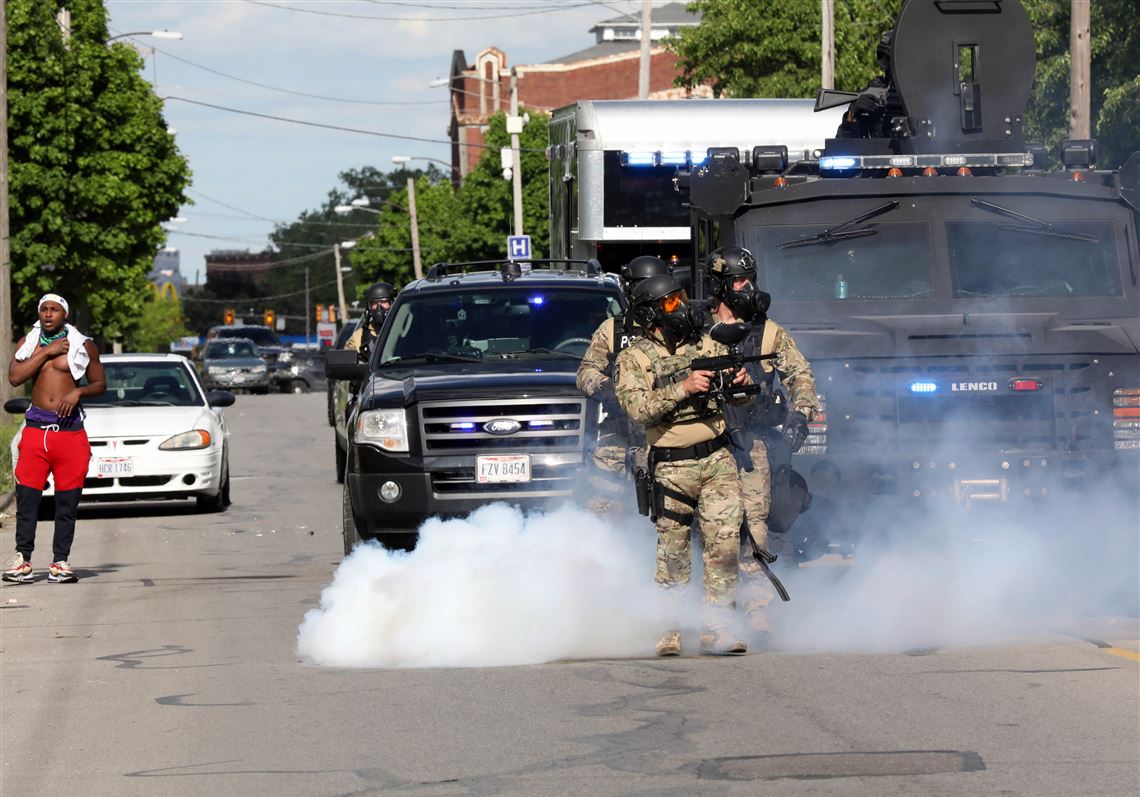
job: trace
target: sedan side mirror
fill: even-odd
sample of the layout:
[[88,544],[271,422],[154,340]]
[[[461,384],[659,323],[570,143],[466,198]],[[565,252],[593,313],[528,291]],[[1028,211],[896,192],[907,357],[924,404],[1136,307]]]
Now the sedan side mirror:
[[13,414],[24,414],[31,405],[31,400],[27,398],[13,398],[5,402],[4,407],[4,411]]
[[231,406],[236,402],[236,397],[232,392],[224,390],[210,390],[206,396],[209,407],[226,407]]

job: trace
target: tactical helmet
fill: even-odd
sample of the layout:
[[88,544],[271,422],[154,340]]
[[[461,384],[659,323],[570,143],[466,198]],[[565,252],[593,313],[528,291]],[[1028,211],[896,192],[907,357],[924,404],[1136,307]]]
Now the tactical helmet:
[[632,292],[632,311],[635,322],[644,329],[660,328],[667,342],[674,346],[697,332],[702,325],[696,310],[689,302],[682,286],[671,274],[660,274],[647,277],[637,283]]
[[876,49],[876,54],[878,65],[884,74],[888,73],[890,69],[890,63],[894,30],[885,31],[881,36]]
[[369,287],[364,296],[366,304],[379,300],[386,300],[391,301],[395,298],[397,291],[395,287],[389,283],[385,282],[379,282]]
[[632,259],[626,264],[622,266],[620,275],[624,284],[627,295],[631,295],[633,289],[638,283],[647,278],[660,275],[671,275],[671,268],[661,258],[650,255],[642,255]]
[[[720,302],[724,302],[738,319],[751,322],[764,317],[770,303],[770,295],[755,288],[757,264],[753,255],[746,248],[731,246],[718,248],[709,254],[706,260],[706,271],[709,281],[710,296]],[[737,290],[732,285],[738,278],[747,278],[749,282],[744,288]]]

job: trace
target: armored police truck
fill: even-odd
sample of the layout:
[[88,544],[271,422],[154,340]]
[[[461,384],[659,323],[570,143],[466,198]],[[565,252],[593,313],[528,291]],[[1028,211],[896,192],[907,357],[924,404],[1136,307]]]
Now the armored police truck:
[[800,159],[812,159],[841,119],[842,109],[815,114],[811,99],[694,100],[580,101],[554,111],[549,126],[547,155],[550,165],[551,258],[597,259],[606,271],[614,272],[637,255],[653,255],[680,266],[689,265],[689,213],[672,182],[676,171],[704,162],[710,147],[739,147],[760,137],[768,141],[777,137]]
[[[1034,73],[1034,35],[1020,2],[907,1],[896,22],[888,74],[871,89],[873,102],[850,106],[884,114],[886,136],[830,138],[816,163],[805,166],[797,151],[760,131],[750,152],[722,149],[678,179],[692,208],[694,263],[719,244],[750,248],[760,264],[759,287],[772,295],[772,315],[786,326],[813,365],[826,412],[810,426],[811,435],[795,459],[816,500],[801,522],[829,528],[865,508],[927,502],[952,503],[966,510],[986,504],[1048,500],[1058,489],[1120,478],[1136,483],[1140,444],[1140,300],[1136,210],[1140,203],[1140,152],[1115,171],[1096,169],[1094,141],[1065,141],[1057,170],[1047,170],[1048,153],[1024,141],[1022,123]],[[820,105],[834,104],[834,94],[822,93]]]

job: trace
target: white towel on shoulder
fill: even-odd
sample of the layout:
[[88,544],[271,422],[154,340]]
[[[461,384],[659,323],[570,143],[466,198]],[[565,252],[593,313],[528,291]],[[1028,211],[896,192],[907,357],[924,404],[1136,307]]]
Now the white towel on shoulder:
[[[69,368],[73,377],[77,381],[83,376],[90,362],[90,358],[85,348],[85,342],[92,339],[83,334],[72,324],[65,325],[69,347],[67,356]],[[37,320],[27,335],[23,344],[15,353],[14,358],[18,360],[25,360],[29,358],[38,346],[41,329],[41,323]]]

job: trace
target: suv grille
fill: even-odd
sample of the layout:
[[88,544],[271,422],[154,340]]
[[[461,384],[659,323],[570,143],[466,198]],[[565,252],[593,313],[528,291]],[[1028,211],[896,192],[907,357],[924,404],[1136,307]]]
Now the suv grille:
[[[442,402],[424,402],[419,406],[420,432],[424,454],[469,454],[507,450],[520,453],[581,451],[583,443],[582,437],[586,408],[586,399],[569,397],[552,404],[549,399],[465,400]],[[517,432],[496,434],[487,431],[486,425],[494,421],[508,421],[518,425]]]

